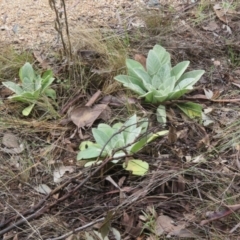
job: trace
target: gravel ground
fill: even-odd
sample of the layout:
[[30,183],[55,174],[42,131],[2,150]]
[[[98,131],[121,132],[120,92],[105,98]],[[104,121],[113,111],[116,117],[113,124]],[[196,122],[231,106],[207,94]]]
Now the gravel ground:
[[[48,0],[16,0],[12,1],[6,0],[2,0],[0,4],[0,13],[1,17],[0,26],[1,31],[0,42],[8,44],[14,44],[15,47],[21,47],[33,49],[45,44],[48,43],[54,44],[57,38],[57,34],[54,28],[54,22],[55,16],[54,11],[50,8]],[[116,28],[134,15],[136,9],[147,6],[152,7],[156,7],[158,4],[156,0],[147,1],[139,0],[80,0],[65,0],[67,10],[70,29],[80,25],[89,26],[100,26],[102,27],[107,26],[112,28]]]

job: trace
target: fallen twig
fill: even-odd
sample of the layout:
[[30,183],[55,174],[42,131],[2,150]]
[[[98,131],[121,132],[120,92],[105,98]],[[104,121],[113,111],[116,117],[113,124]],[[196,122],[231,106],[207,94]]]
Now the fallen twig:
[[205,220],[201,221],[200,225],[202,226],[207,224],[208,223],[213,221],[218,220],[231,214],[239,210],[240,208],[240,204],[236,204],[238,205],[230,205],[226,206],[225,205],[226,209],[221,211],[215,212],[212,214],[211,213],[210,219]]

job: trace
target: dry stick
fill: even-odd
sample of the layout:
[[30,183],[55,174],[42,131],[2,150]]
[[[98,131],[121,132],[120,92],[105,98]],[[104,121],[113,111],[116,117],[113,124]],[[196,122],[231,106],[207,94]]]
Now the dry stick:
[[[61,0],[63,6],[64,12],[65,21],[66,35],[67,33],[68,43],[69,51],[68,51],[71,62],[73,59],[72,52],[72,48],[70,39],[69,28],[67,16],[66,6],[65,4],[65,0]],[[70,64],[69,65],[70,67]]]
[[231,214],[239,210],[240,208],[240,204],[235,204],[237,205],[226,205],[227,210],[225,210],[215,214],[212,218],[205,220],[201,221],[200,225],[202,226],[207,224],[208,223],[212,221],[218,220]]
[[99,97],[101,93],[101,91],[99,90],[95,93],[94,94],[85,105],[86,106],[91,107]]
[[58,33],[60,35],[63,46],[64,52],[66,56],[67,54],[67,49],[64,39],[62,29],[62,25],[59,12],[56,6],[56,4],[54,0],[49,0],[49,4],[50,6],[55,12],[56,17],[55,22],[55,29]]

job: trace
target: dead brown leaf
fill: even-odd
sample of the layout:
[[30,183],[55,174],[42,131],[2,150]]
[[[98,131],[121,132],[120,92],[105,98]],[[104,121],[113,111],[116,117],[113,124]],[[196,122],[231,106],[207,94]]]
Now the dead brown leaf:
[[228,23],[229,20],[227,18],[226,13],[222,7],[221,8],[220,4],[215,4],[213,8],[217,16],[222,22],[227,23]]
[[145,69],[146,69],[146,57],[141,54],[135,54],[134,59],[136,61],[137,61],[142,64]]
[[3,145],[4,145],[9,148],[15,148],[19,147],[19,141],[17,136],[11,133],[5,133],[2,139],[2,141]]
[[174,126],[170,126],[168,136],[168,141],[170,144],[174,144],[177,140],[177,136],[176,129]]
[[[167,236],[174,236],[183,237],[180,235],[189,231],[182,231],[185,230],[186,224],[183,222],[177,225],[174,222],[171,218],[165,215],[162,215],[157,218],[156,223],[155,234],[158,236],[160,236],[164,234],[167,234]],[[191,237],[193,236],[192,234]]]
[[88,127],[92,126],[92,125],[96,119],[100,118],[99,117],[102,113],[107,108],[107,104],[97,104],[92,108],[87,106],[79,107],[75,108],[70,114],[70,118],[73,123],[79,128]]
[[36,59],[40,64],[43,70],[44,69],[50,69],[50,66],[47,62],[42,56],[41,54],[42,54],[41,52],[37,51],[33,51],[33,54]]
[[207,26],[204,27],[204,25],[202,28],[207,31],[214,31],[219,28],[219,27],[215,21],[210,21],[212,22],[209,22]]

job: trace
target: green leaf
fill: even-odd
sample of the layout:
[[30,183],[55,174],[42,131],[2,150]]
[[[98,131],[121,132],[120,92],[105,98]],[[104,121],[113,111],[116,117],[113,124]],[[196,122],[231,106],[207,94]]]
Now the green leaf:
[[166,111],[165,106],[161,105],[159,105],[157,109],[156,116],[157,114],[157,121],[162,124],[165,125],[166,123]]
[[143,136],[139,141],[135,143],[130,147],[129,152],[131,154],[137,153],[139,151],[145,146],[146,146],[148,140],[148,136]]
[[35,91],[40,90],[42,87],[42,78],[38,75],[35,80]]
[[162,130],[164,131],[160,131],[158,132],[153,134],[149,137],[147,142],[149,143],[154,140],[158,137],[163,136],[168,134],[169,130]]
[[81,144],[79,146],[79,148],[81,151],[87,149],[92,145],[95,144],[93,142],[89,141],[85,141],[81,142]]
[[184,80],[184,79],[193,78],[194,78],[193,84],[195,84],[201,77],[205,72],[204,70],[194,70],[183,74],[177,82],[179,83],[180,82]]
[[170,77],[164,80],[163,89],[161,88],[164,92],[166,94],[168,94],[172,92],[175,87],[176,79],[173,75],[172,77]]
[[153,92],[151,91],[148,92],[140,96],[141,98],[145,98],[145,101],[148,102],[153,103]]
[[[122,132],[117,133],[122,126],[122,124],[116,125],[115,124],[113,128],[106,124],[99,124],[98,127],[99,130],[103,132],[111,139],[108,145],[112,148],[110,149],[119,148],[125,146],[125,144],[124,137]],[[116,133],[118,134],[115,134]]]
[[21,67],[19,72],[19,76],[22,82],[24,82],[24,78],[28,78],[29,80],[29,82],[30,80],[33,84],[36,77],[36,75],[33,69],[31,64],[28,62],[26,62],[23,67]]
[[128,76],[135,78],[139,78],[138,77],[134,71],[134,70],[139,69],[145,71],[144,67],[137,61],[131,59],[127,59],[126,61],[127,71]]
[[145,87],[143,85],[141,81],[141,79],[140,79],[125,75],[119,75],[115,77],[114,78],[114,79],[122,83],[123,83],[124,86],[130,89],[139,94],[139,95],[147,93],[145,91]]
[[171,62],[170,55],[166,50],[166,49],[161,46],[157,44],[153,47],[153,49],[158,55],[159,59],[162,64],[163,65],[167,63],[168,65],[169,63],[171,67]]
[[177,64],[177,65],[172,68],[171,72],[171,76],[175,76],[176,80],[178,80],[182,75],[185,71],[189,65],[191,63],[188,61],[184,61]]
[[32,103],[36,101],[36,96],[34,94],[36,93],[24,92],[26,93],[22,93],[21,95],[13,95],[8,98],[15,101],[17,101],[27,103]]
[[123,168],[124,168],[129,171],[131,171],[133,175],[142,176],[146,174],[149,169],[149,164],[147,162],[137,159],[132,159],[128,161],[127,166],[126,163],[123,163]]
[[149,74],[144,70],[140,69],[133,69],[133,71],[138,78],[141,79],[142,82],[145,89],[149,90],[149,86],[151,86],[151,78]]
[[43,80],[42,81],[42,90],[43,92],[52,84],[55,79],[56,78],[54,78],[50,77],[52,78],[47,78]]
[[45,88],[44,95],[46,95],[48,97],[52,98],[54,101],[56,98],[56,94],[55,90],[51,89],[52,88],[47,88],[46,90]]
[[3,85],[18,95],[22,94],[24,92],[22,88],[17,84],[13,82],[9,81],[5,82],[2,82]]
[[158,137],[162,136],[167,135],[169,131],[168,130],[164,130],[153,134],[152,133],[147,135],[148,136],[143,136],[140,140],[132,145],[129,152],[132,154],[137,153],[139,151],[149,143],[154,140]]
[[53,73],[52,70],[49,70],[45,71],[42,75],[43,82],[46,80],[44,79],[52,78],[53,77]]
[[26,92],[34,92],[35,88],[35,84],[34,81],[30,80],[28,77],[24,77],[22,81],[22,87],[25,93]]
[[190,91],[189,89],[184,89],[176,91],[175,91],[169,94],[167,98],[167,100],[173,100],[178,99],[186,93]]
[[[131,59],[127,59],[126,61],[126,65],[128,70],[136,69],[140,69],[145,70],[142,64],[137,61]],[[128,73],[132,76],[135,76],[134,72],[133,75],[130,74],[133,72],[130,73]]]
[[[91,159],[94,158],[99,157],[100,154],[102,150],[102,147],[97,144],[92,144],[94,145],[90,145],[87,149],[85,149],[79,152],[77,156],[77,160],[87,159]],[[102,155],[102,157],[107,155],[107,152],[105,151],[103,151],[101,157]]]
[[123,125],[122,127],[125,128],[123,127],[127,127],[125,131],[127,132],[131,132],[135,129],[137,128],[137,117],[135,113],[134,115],[127,120]]
[[186,89],[190,90],[193,89],[193,85],[195,84],[195,79],[193,78],[187,78],[185,79],[184,79],[181,81],[175,86],[174,91],[184,90]]
[[155,45],[152,50],[149,51],[148,56],[146,62],[147,72],[152,76],[156,74],[157,74],[162,65],[167,64],[170,66],[171,66],[170,58],[170,54],[162,47],[159,45]]
[[98,145],[105,148],[104,150],[106,150],[109,154],[110,156],[111,154],[112,149],[113,151],[113,147],[111,145],[110,141],[109,141],[111,137],[108,136],[105,132],[100,130],[96,128],[93,128],[92,131],[94,138]]
[[112,136],[116,131],[118,128],[115,129],[110,126],[106,124],[100,123],[97,128],[101,131],[105,132],[106,134],[109,138],[112,137]]
[[[154,83],[153,81],[154,77],[152,80],[152,83],[155,88],[157,89],[161,88],[164,89],[168,84],[165,79],[167,79],[171,77],[171,66],[170,68],[169,64],[165,64],[161,66],[156,75],[157,76],[159,80],[158,79],[158,83]],[[161,86],[162,84],[163,86],[163,87]]]
[[147,71],[150,75],[151,76],[156,75],[158,71],[162,64],[161,63],[159,59],[158,55],[155,51],[151,50],[150,50],[148,54],[148,56],[146,62]]
[[154,92],[153,91],[154,101],[152,102],[159,103],[164,102],[166,99],[167,101],[168,95],[170,93],[166,92],[161,91],[163,90],[158,90]]
[[30,114],[32,110],[35,105],[36,104],[33,104],[29,106],[24,109],[23,108],[22,114],[25,116],[29,116],[29,114]]
[[192,119],[198,117],[200,117],[201,119],[202,113],[202,106],[198,104],[190,102],[185,102],[187,103],[181,103],[177,104],[177,107],[185,113],[188,117]]

